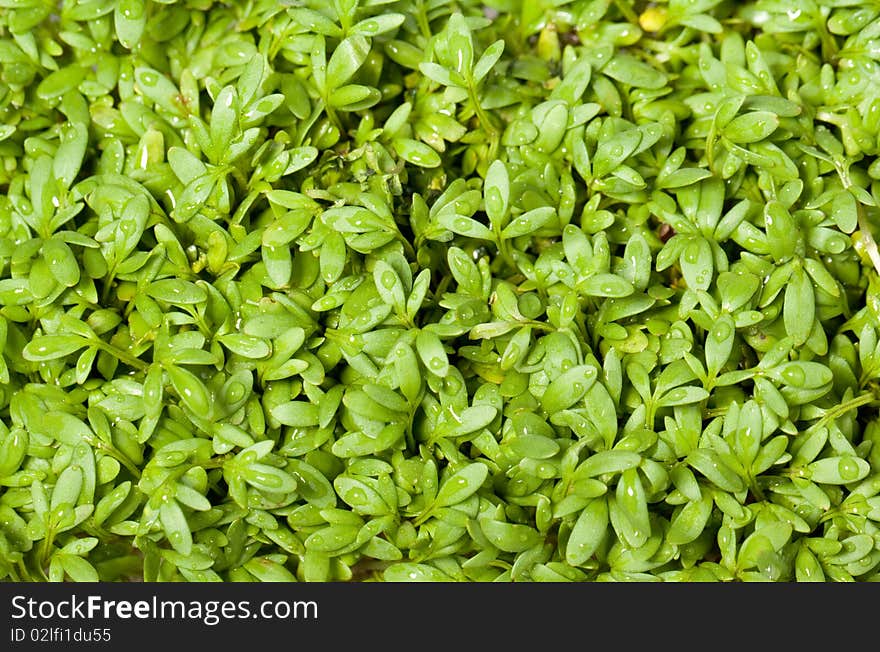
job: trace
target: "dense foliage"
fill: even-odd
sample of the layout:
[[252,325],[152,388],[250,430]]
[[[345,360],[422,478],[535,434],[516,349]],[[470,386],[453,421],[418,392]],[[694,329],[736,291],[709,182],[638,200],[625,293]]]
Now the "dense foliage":
[[411,581],[848,581],[880,578],[880,428],[877,421],[880,333],[875,226],[880,215],[880,3],[859,1],[605,0],[228,0],[0,0],[0,579],[16,581]]

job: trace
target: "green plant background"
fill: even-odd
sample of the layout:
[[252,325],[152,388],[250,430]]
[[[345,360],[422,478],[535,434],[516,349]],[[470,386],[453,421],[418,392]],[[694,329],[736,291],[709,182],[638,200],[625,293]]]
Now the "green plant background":
[[879,253],[874,239],[880,196],[880,2],[801,1],[442,0],[181,0],[0,1],[0,581],[872,581],[880,577],[880,429],[877,422]]

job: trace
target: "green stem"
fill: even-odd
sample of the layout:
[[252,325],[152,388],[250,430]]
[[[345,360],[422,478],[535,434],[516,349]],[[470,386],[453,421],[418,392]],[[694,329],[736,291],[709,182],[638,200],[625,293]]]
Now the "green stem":
[[824,427],[829,422],[838,418],[844,414],[861,406],[874,402],[875,398],[873,391],[853,398],[830,409],[819,419],[813,427],[818,428]]
[[614,0],[613,4],[615,5],[627,21],[635,25],[639,25],[639,18],[628,2],[619,0]]
[[433,504],[432,504],[416,518],[413,521],[413,525],[418,526],[422,524],[428,520],[433,514],[435,509]]
[[421,33],[426,40],[430,40],[432,38],[432,34],[429,21],[426,10],[424,0],[418,0],[417,5],[416,19]]
[[345,131],[338,115],[330,104],[328,98],[324,98],[324,110],[332,125],[336,127],[342,137],[345,133]]
[[140,469],[123,453],[117,449],[111,446],[100,446],[111,457],[115,459],[127,469],[131,473],[133,477],[139,480],[141,476]]
[[200,466],[204,469],[207,470],[211,469],[222,468],[225,463],[235,456],[231,454],[227,454],[220,457],[212,459],[206,462],[197,464],[192,466]]
[[860,233],[866,252],[879,275],[880,273],[880,253],[878,250],[877,244],[871,232],[863,207],[861,203],[857,203],[858,224]]
[[[412,243],[405,237],[401,236],[397,238],[403,247],[407,255],[413,259],[415,259],[416,255],[416,250],[414,249]],[[418,243],[420,239],[416,241]],[[419,243],[417,246],[421,245]]]
[[54,542],[55,533],[52,529],[47,529],[46,537],[43,539],[38,556],[38,567],[44,575],[43,569],[49,562],[51,554],[51,549]]
[[763,491],[757,483],[757,479],[749,475],[749,488],[751,492],[758,501],[765,501],[765,496]]
[[487,134],[490,140],[490,160],[496,158],[500,135],[498,131],[482,107],[477,94],[476,88],[472,80],[469,80],[467,91],[470,100],[474,107],[474,110],[482,128]]
[[657,408],[656,404],[654,400],[649,400],[646,405],[646,426],[649,430],[653,432],[655,428],[656,412]]
[[101,304],[106,305],[109,299],[110,293],[112,289],[116,274],[116,267],[115,264],[113,269],[109,271],[104,280],[104,287],[101,296]]
[[514,274],[519,270],[511,252],[510,242],[502,237],[499,230],[496,230],[497,247],[502,259]]
[[146,371],[150,364],[117,347],[99,339],[95,341],[95,345],[130,366],[142,371]]

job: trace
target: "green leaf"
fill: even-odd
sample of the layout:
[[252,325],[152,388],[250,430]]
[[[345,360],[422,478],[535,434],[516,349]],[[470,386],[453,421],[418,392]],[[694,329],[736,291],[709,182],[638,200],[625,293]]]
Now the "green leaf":
[[682,250],[680,261],[682,273],[689,287],[695,290],[707,290],[711,285],[714,274],[714,258],[711,246],[706,239],[699,237],[693,237]]
[[497,63],[503,53],[505,46],[504,40],[498,40],[487,47],[474,66],[472,75],[474,82],[478,83],[484,79]]
[[304,427],[317,426],[319,423],[319,406],[308,402],[295,400],[279,404],[273,407],[271,411],[272,416],[280,422],[286,425],[298,427]]
[[423,143],[410,138],[398,138],[394,140],[394,146],[399,156],[408,162],[419,167],[428,168],[435,168],[441,165],[442,160],[437,152],[429,146]]
[[437,568],[428,564],[407,562],[401,562],[389,566],[382,571],[382,576],[385,582],[450,582],[455,580],[451,577]]
[[817,460],[806,466],[809,479],[816,483],[823,484],[842,485],[862,480],[870,473],[871,467],[867,461],[857,457],[843,455],[830,457]]
[[607,502],[604,496],[592,499],[587,506],[582,510],[569,535],[565,550],[565,561],[572,566],[578,566],[585,563],[595,554],[606,535],[609,522],[609,518]]
[[710,492],[704,492],[702,497],[698,500],[685,503],[672,519],[670,524],[670,528],[666,536],[670,544],[681,546],[693,542],[702,534],[706,527],[712,514],[713,502]]
[[297,486],[296,480],[288,473],[280,469],[265,464],[257,463],[253,463],[246,466],[242,469],[242,475],[245,481],[252,486],[260,490],[273,493],[290,493],[296,490]]
[[605,273],[601,273],[593,275],[578,283],[577,288],[584,294],[589,296],[619,298],[628,297],[634,293],[634,287],[629,281],[615,274]]
[[767,240],[771,255],[778,261],[785,261],[795,255],[798,243],[797,226],[792,216],[788,210],[781,202],[774,200],[765,204],[764,217],[766,228]]
[[58,553],[53,558],[53,560],[57,558],[65,572],[74,582],[98,582],[100,579],[97,570],[85,559],[74,554]]
[[718,453],[713,450],[705,448],[696,448],[688,454],[687,459],[688,464],[721,489],[726,491],[737,492],[745,489],[745,485],[741,477],[722,460]]
[[813,285],[809,276],[802,267],[796,267],[791,274],[784,296],[783,316],[786,332],[792,339],[794,344],[799,346],[805,343],[809,337],[815,322],[816,303]]
[[488,476],[489,472],[488,467],[481,463],[473,463],[463,467],[450,476],[442,483],[434,500],[434,507],[445,507],[459,504],[478,491]]
[[[329,96],[328,101],[330,105],[339,109],[350,112],[362,110],[376,105],[381,100],[381,93],[376,89],[369,86],[354,84],[350,84],[340,86],[332,91]],[[418,141],[409,141],[414,143]]]
[[202,303],[207,300],[207,293],[200,287],[192,282],[174,278],[169,278],[160,280],[154,281],[147,286],[147,294],[160,301],[175,305],[189,305]]
[[580,477],[593,477],[610,473],[617,473],[622,472],[628,469],[637,467],[642,462],[642,457],[637,453],[626,451],[614,450],[597,452],[589,456],[577,469],[577,475]]
[[82,471],[79,467],[71,466],[64,469],[58,477],[52,492],[51,498],[50,509],[54,510],[65,504],[75,506],[78,502],[83,483],[83,475]]
[[723,134],[732,141],[740,144],[757,142],[766,139],[779,127],[779,118],[773,113],[765,111],[753,111],[736,117],[724,127]]
[[687,405],[700,402],[709,397],[709,392],[702,387],[690,386],[683,386],[672,389],[660,397],[657,401],[657,406],[676,406]]
[[334,50],[327,64],[326,75],[327,86],[331,89],[337,89],[350,80],[366,60],[370,50],[370,42],[366,37],[360,34],[352,34],[341,41]]
[[536,232],[552,221],[556,214],[554,207],[539,207],[526,212],[511,220],[509,224],[501,231],[501,238],[508,239],[518,237]]
[[160,72],[150,67],[137,67],[134,72],[137,89],[149,100],[170,113],[182,116],[184,113],[176,99],[181,95],[178,87],[166,76]]
[[596,369],[590,366],[582,365],[571,368],[553,380],[546,388],[541,398],[541,405],[547,414],[552,415],[573,405],[581,400],[596,380],[597,376]]
[[446,68],[436,63],[430,62],[419,63],[419,69],[426,77],[439,84],[449,87],[465,87],[466,83],[463,77],[458,72]]
[[189,555],[192,551],[193,542],[189,524],[179,504],[173,499],[169,499],[161,504],[159,511],[160,520],[165,533],[174,550],[183,555]]
[[638,472],[637,468],[630,468],[622,472],[615,491],[615,503],[623,517],[627,519],[630,527],[626,530],[628,537],[627,543],[634,547],[639,547],[647,541],[651,532],[651,528],[646,493]]
[[435,333],[425,330],[421,330],[416,338],[416,349],[424,365],[431,373],[444,378],[449,372],[449,361],[444,347],[440,339]]
[[204,383],[192,372],[182,367],[175,365],[167,365],[165,368],[174,391],[186,407],[196,414],[204,416],[211,414],[211,396]]
[[259,557],[248,560],[244,565],[244,568],[261,582],[295,582],[297,581],[294,575],[280,563],[274,560],[263,557]]
[[526,525],[520,524],[513,524],[489,518],[480,518],[479,522],[482,532],[493,546],[507,552],[523,552],[541,543],[543,538],[538,531]]
[[239,108],[238,94],[234,86],[225,86],[216,97],[213,106],[209,124],[211,141],[216,151],[221,152],[229,148],[238,132],[239,128],[238,120]]
[[26,344],[22,351],[23,357],[27,360],[35,362],[43,362],[65,357],[89,345],[89,341],[77,335],[43,335],[32,340]]
[[661,72],[631,55],[622,53],[618,53],[601,69],[602,73],[623,84],[638,88],[659,89],[666,85],[668,78]]
[[483,191],[485,210],[494,229],[500,231],[506,223],[510,202],[510,184],[508,171],[503,161],[495,160],[488,168],[484,182]]
[[401,25],[406,19],[406,15],[398,13],[384,13],[362,20],[351,27],[349,33],[358,34],[368,37],[373,37],[393,31]]
[[360,514],[376,516],[380,516],[393,513],[397,505],[388,505],[384,500],[378,490],[369,484],[367,479],[359,479],[340,475],[333,479],[333,486],[340,498],[356,512]]

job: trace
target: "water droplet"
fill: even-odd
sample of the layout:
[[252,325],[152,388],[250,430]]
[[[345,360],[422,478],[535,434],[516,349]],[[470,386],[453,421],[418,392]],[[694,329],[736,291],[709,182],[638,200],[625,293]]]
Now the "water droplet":
[[281,486],[282,482],[280,478],[276,476],[272,475],[268,475],[261,473],[254,473],[254,480],[259,483],[263,484],[267,486],[276,488]]
[[858,478],[860,474],[859,467],[855,459],[851,457],[843,457],[838,464],[838,471],[841,477],[845,480],[854,480]]
[[[168,451],[163,456],[163,460],[166,466],[170,467],[173,466],[177,466],[185,462],[187,458],[187,455],[181,451]],[[166,494],[162,496],[163,501],[167,501],[171,498]]]
[[247,390],[244,384],[236,382],[232,382],[227,388],[227,399],[233,403],[237,402],[243,398],[244,398]]
[[358,505],[363,505],[366,501],[366,494],[362,490],[356,489],[349,492],[348,497],[349,502]]
[[794,386],[802,386],[806,379],[805,372],[798,366],[790,365],[782,371],[781,376],[787,384]]
[[138,0],[123,0],[119,5],[123,17],[130,20],[138,20],[144,16],[144,7],[145,3]]
[[148,87],[152,87],[156,85],[159,81],[159,77],[157,73],[148,71],[141,74],[140,79],[141,84]]
[[390,289],[394,288],[397,280],[396,275],[390,271],[385,271],[381,276],[381,282],[384,287],[390,290]]
[[732,329],[729,323],[724,321],[716,323],[714,330],[714,334],[715,338],[722,341],[727,339],[731,335]]
[[265,99],[261,101],[255,106],[258,112],[264,113],[268,113],[272,111],[274,107],[274,103],[269,99]]

